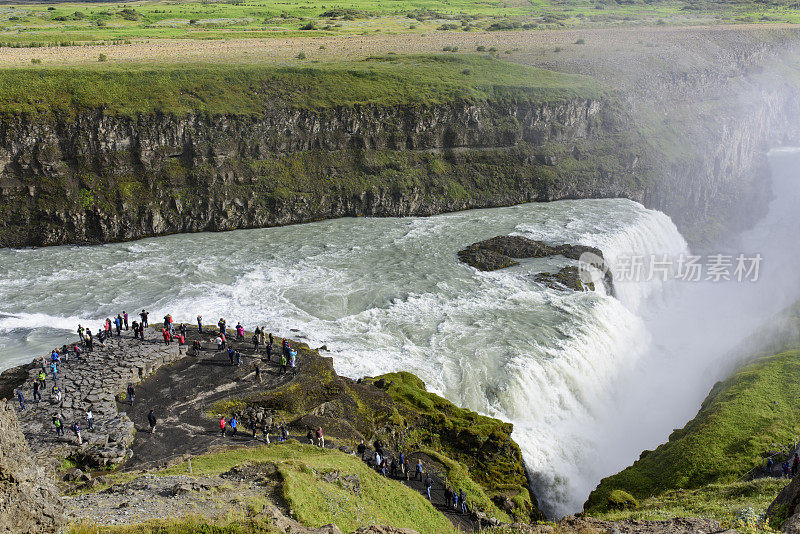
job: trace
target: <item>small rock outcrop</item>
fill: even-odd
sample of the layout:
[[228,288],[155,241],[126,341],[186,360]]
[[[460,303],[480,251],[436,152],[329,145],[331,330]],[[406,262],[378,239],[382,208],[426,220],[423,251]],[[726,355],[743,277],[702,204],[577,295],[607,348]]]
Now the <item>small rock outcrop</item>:
[[34,461],[29,447],[21,431],[13,407],[0,400],[0,533],[40,533],[59,532],[64,523],[63,507],[59,494],[53,481],[48,478],[43,468],[39,467]]
[[[540,258],[558,255],[578,261],[583,254],[591,254],[601,261],[605,261],[601,250],[591,246],[567,244],[553,246],[543,242],[529,239],[521,236],[498,236],[472,245],[458,252],[458,256],[461,261],[481,271],[492,271],[518,265],[517,259],[526,258]],[[567,288],[577,291],[594,290],[593,282],[583,283],[580,276],[580,270],[573,266],[568,266],[555,273],[540,273],[536,275],[535,280],[552,288],[559,289]],[[612,273],[606,268],[604,272],[604,284],[610,293],[613,288]]]
[[800,477],[794,477],[790,483],[782,490],[769,506],[766,512],[766,516],[769,521],[771,526],[775,528],[781,528],[781,532],[788,533],[800,533]]

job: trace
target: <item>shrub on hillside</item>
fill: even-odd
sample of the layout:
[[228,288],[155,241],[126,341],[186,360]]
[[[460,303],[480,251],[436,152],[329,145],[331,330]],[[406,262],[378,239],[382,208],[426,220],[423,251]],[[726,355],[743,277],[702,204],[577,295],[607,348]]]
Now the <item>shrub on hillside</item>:
[[608,499],[608,505],[610,509],[624,510],[629,509],[633,509],[638,507],[638,503],[632,495],[626,491],[617,489],[610,492]]

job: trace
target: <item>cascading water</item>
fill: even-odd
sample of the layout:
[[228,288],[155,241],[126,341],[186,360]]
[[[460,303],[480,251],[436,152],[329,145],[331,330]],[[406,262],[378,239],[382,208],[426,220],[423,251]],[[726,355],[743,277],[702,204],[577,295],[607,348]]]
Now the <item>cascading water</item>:
[[[551,516],[576,511],[599,479],[628,464],[643,449],[658,444],[674,426],[686,422],[707,390],[706,379],[698,380],[690,402],[676,402],[684,396],[681,373],[651,374],[669,360],[693,373],[713,360],[709,356],[669,359],[675,344],[658,326],[673,312],[661,295],[676,291],[657,280],[615,284],[617,299],[599,293],[554,291],[534,281],[534,273],[557,270],[573,261],[560,258],[525,260],[517,267],[484,274],[457,262],[456,252],[470,243],[495,236],[515,233],[553,243],[572,243],[598,246],[612,265],[625,255],[681,255],[687,246],[668,217],[628,200],[567,201],[465,212],[426,218],[388,219],[345,219],[283,228],[172,236],[115,245],[0,251],[0,368],[24,361],[58,344],[81,323],[97,329],[100,319],[125,310],[132,314],[146,307],[156,319],[167,313],[190,323],[198,313],[211,325],[221,316],[249,327],[264,325],[273,332],[307,340],[313,346],[326,344],[340,373],[358,377],[403,369],[416,373],[434,390],[461,405],[513,422],[540,501]],[[660,397],[648,396],[653,387]]]

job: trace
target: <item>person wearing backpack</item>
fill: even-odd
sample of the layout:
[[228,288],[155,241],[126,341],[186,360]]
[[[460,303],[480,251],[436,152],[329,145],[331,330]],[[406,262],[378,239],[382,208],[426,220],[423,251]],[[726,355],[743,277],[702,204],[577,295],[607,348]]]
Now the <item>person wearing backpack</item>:
[[63,430],[63,423],[61,419],[58,415],[54,415],[52,419],[52,422],[54,426],[56,431],[57,437],[59,437],[63,436],[64,431]]
[[429,476],[425,478],[424,482],[428,499],[431,500],[431,490],[433,482],[432,478]]

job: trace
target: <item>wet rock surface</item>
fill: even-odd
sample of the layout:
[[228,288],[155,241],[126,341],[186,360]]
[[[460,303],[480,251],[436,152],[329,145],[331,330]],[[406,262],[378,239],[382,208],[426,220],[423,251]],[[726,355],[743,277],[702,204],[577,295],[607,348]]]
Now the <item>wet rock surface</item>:
[[[39,359],[6,375],[5,388],[20,388],[26,399],[26,409],[18,413],[20,426],[34,454],[42,458],[70,457],[82,464],[94,467],[109,467],[120,463],[130,456],[130,447],[134,439],[136,428],[127,413],[129,408],[117,405],[117,397],[124,397],[128,383],[137,384],[161,367],[182,358],[186,349],[175,344],[167,346],[156,342],[154,330],[145,333],[153,339],[145,341],[134,340],[131,333],[126,332],[105,342],[105,348],[95,342],[95,350],[77,359],[72,355],[58,366],[58,386],[61,391],[61,402],[57,402],[52,390],[54,383],[48,362]],[[46,369],[46,379],[41,402],[33,402],[33,385],[43,365]],[[52,418],[61,413],[65,434],[59,438],[56,433]],[[78,422],[81,429],[82,445],[78,444],[77,438],[70,429],[73,422]],[[88,408],[93,411],[94,428],[89,431],[85,415]]]
[[[560,255],[573,260],[578,260],[587,253],[601,268],[604,264],[604,257],[601,250],[591,246],[569,244],[553,245],[519,236],[498,236],[487,240],[475,243],[457,253],[461,261],[481,271],[492,271],[518,265],[517,259],[530,258],[541,258]],[[538,273],[533,279],[554,289],[569,289],[578,291],[595,289],[593,282],[582,282],[580,269],[574,266],[567,266],[554,273]],[[603,282],[609,292],[613,293],[613,282],[610,270],[603,268]]]

